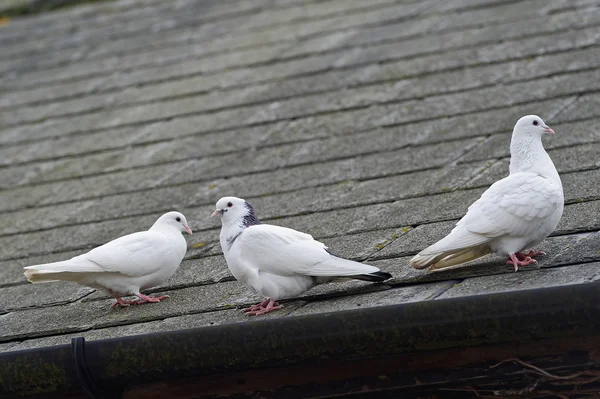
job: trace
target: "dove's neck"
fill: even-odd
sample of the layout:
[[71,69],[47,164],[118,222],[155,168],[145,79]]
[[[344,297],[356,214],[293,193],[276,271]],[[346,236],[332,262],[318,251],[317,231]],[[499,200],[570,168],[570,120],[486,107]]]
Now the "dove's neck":
[[558,173],[551,159],[545,150],[540,138],[524,137],[515,138],[513,135],[510,148],[511,153],[510,168],[510,174],[521,172],[529,172],[536,173],[547,178],[561,182]]
[[251,226],[261,224],[260,220],[257,217],[253,208],[247,203],[247,212],[239,215],[227,215],[228,217],[222,219],[222,228],[220,236],[222,247],[224,251],[228,251],[245,229]]

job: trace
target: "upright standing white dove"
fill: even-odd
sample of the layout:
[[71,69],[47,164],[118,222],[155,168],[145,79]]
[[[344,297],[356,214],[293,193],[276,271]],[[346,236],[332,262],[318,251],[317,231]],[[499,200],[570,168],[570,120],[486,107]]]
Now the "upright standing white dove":
[[[73,281],[80,284],[105,291],[116,298],[116,302],[111,306],[126,306],[150,302],[157,302],[169,296],[151,297],[144,295],[140,291],[157,285],[165,281],[174,274],[186,253],[187,245],[182,232],[193,234],[184,215],[178,212],[168,212],[160,217],[148,231],[133,233],[113,240],[84,254],[74,257],[69,260],[25,267],[25,275],[30,282],[35,283],[62,280]],[[124,301],[121,296],[134,295],[141,299],[133,301]]]
[[220,242],[229,269],[234,277],[252,291],[266,299],[262,302],[243,310],[250,315],[258,315],[282,308],[275,300],[293,297],[307,291],[318,284],[351,279],[378,282],[391,278],[390,273],[382,272],[376,267],[340,258],[330,254],[324,244],[315,240],[310,235],[288,228],[260,223],[253,208],[247,201],[234,197],[223,197],[216,203],[216,209],[211,216],[221,218],[222,224]]
[[562,215],[564,206],[564,196],[560,177],[552,161],[542,145],[542,135],[555,132],[537,115],[528,115],[519,119],[514,128],[510,147],[511,155],[509,176],[496,182],[475,202],[470,206],[467,213],[456,225],[449,235],[418,253],[410,262],[414,268],[421,269],[428,267],[434,270],[456,265],[472,260],[493,252],[508,256],[507,264],[514,265],[515,271],[520,267],[538,262],[533,257],[546,254],[537,251],[521,252],[525,249],[536,245],[554,231]]

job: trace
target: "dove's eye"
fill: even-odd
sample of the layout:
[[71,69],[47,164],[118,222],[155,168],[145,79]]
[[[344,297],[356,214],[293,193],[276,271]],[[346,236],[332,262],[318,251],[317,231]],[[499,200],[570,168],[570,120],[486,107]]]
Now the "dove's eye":
[[176,217],[176,221],[179,222],[181,222],[181,218],[180,217]]
[[534,120],[533,123],[533,125],[537,126],[538,125],[538,121],[536,120]]
[[228,207],[232,207],[233,206],[232,202],[228,202],[227,205]]

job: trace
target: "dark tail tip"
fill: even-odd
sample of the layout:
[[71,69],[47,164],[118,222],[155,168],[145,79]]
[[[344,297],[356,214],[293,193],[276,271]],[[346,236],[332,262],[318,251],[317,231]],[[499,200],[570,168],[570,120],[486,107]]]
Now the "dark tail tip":
[[389,273],[381,271],[380,271],[372,273],[354,276],[355,279],[358,279],[363,281],[376,282],[382,282],[392,277],[393,276]]

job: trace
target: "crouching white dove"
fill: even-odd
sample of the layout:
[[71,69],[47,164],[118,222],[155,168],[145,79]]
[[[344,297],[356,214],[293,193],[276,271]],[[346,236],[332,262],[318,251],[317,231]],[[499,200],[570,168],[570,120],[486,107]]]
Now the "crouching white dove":
[[[165,281],[173,275],[180,264],[186,252],[187,245],[182,232],[193,234],[184,215],[178,212],[168,212],[160,217],[148,231],[138,232],[123,236],[83,254],[64,261],[25,267],[25,275],[31,283],[49,282],[59,280],[67,280],[107,292],[117,299],[113,306],[126,306],[150,302],[157,302],[169,296],[151,297],[144,295],[140,291],[157,285]],[[136,295],[140,300],[124,301],[121,296]]]
[[519,119],[513,130],[510,148],[511,155],[509,176],[496,182],[475,202],[468,208],[468,212],[456,225],[449,235],[417,254],[410,262],[414,268],[421,269],[428,267],[434,270],[456,265],[472,260],[493,252],[508,256],[507,264],[513,265],[516,272],[520,266],[538,263],[533,257],[546,254],[533,250],[526,252],[522,251],[536,245],[554,231],[563,213],[564,199],[562,184],[554,164],[542,145],[542,136],[546,133],[555,134],[539,116],[529,115]]
[[252,291],[266,299],[262,302],[243,310],[250,315],[258,315],[282,308],[275,300],[293,297],[307,291],[318,284],[353,279],[375,282],[379,282],[389,279],[391,275],[375,267],[340,258],[330,254],[324,244],[313,239],[311,235],[288,228],[260,223],[253,208],[247,201],[234,197],[223,197],[216,203],[216,209],[211,216],[221,218],[222,226],[220,237],[221,246],[230,271],[234,277]]

